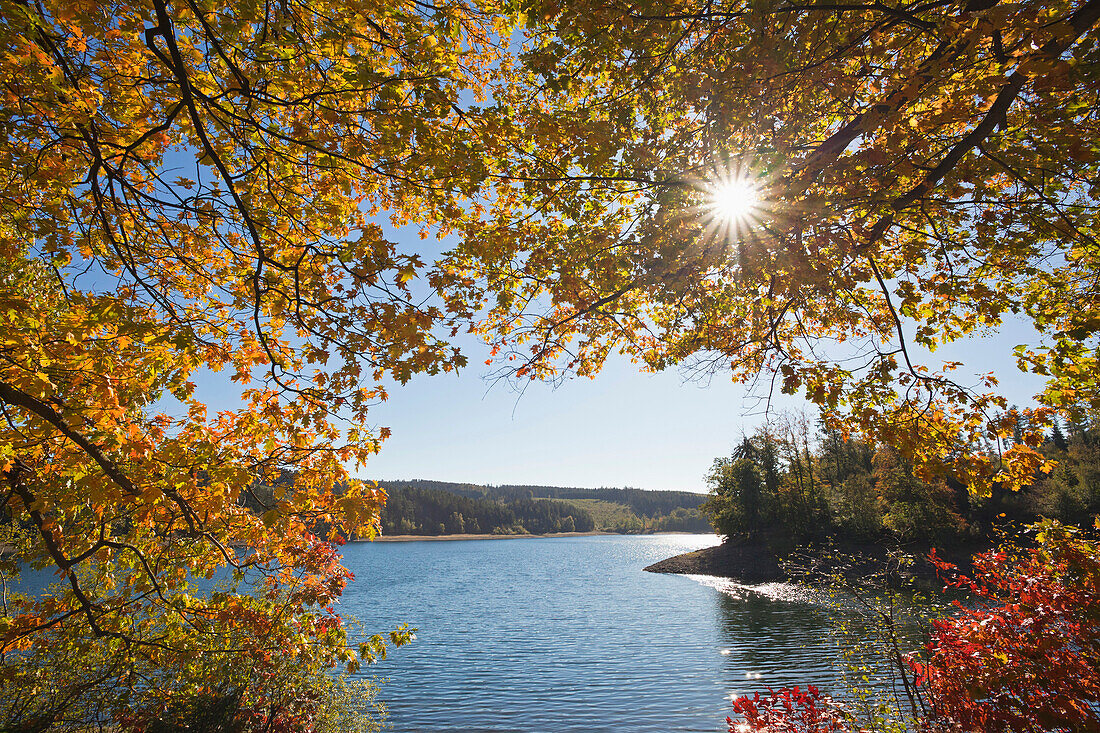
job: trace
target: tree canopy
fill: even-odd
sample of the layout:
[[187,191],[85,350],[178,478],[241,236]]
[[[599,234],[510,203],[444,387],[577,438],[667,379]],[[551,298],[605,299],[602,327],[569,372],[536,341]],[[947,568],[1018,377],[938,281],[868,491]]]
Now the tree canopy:
[[[893,4],[723,0],[703,3],[584,1],[528,5],[523,83],[493,93],[500,126],[529,135],[529,144],[498,151],[516,183],[510,198],[463,230],[465,237],[445,266],[452,299],[483,317],[480,328],[507,355],[519,376],[555,378],[570,370],[590,376],[617,350],[655,370],[673,365],[803,394],[824,408],[833,427],[892,444],[929,475],[950,468],[981,494],[996,480],[1017,487],[1047,465],[1033,449],[1055,410],[1078,414],[1097,410],[1098,257],[1098,2],[1011,3],[977,0]],[[1033,325],[1039,336],[1016,351],[1018,366],[1047,378],[1038,408],[1025,415],[1009,411],[992,374],[978,380],[953,373],[966,365],[919,356],[969,334],[988,334],[1016,316]],[[1012,433],[1013,425],[1026,425],[1024,439],[994,460],[971,448]],[[747,210],[731,214],[717,200],[741,189]]]
[[[481,174],[465,140],[457,102],[479,99],[499,62],[504,15],[458,2],[435,8],[414,2],[275,3],[10,1],[0,3],[0,76],[3,92],[0,153],[0,460],[6,551],[0,639],[0,680],[18,727],[57,714],[52,705],[76,700],[122,720],[112,703],[157,714],[171,695],[242,684],[245,703],[267,709],[254,688],[282,690],[304,674],[383,653],[380,636],[355,653],[332,606],[350,576],[328,540],[374,534],[384,493],[347,476],[386,436],[363,426],[369,405],[385,398],[384,382],[460,367],[464,358],[440,338],[447,314],[410,293],[422,258],[400,250],[382,224],[430,226],[456,213]],[[56,568],[62,587],[41,597],[13,594],[7,582],[18,565]],[[195,379],[211,371],[227,374],[242,392],[240,404],[206,406],[196,394]],[[202,578],[249,584],[249,593],[210,592]]]

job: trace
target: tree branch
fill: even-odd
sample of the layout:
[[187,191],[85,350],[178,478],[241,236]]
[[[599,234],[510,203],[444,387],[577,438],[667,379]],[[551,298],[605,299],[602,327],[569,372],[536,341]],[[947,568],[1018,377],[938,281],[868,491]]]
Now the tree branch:
[[104,473],[115,483],[127,493],[133,496],[139,496],[140,492],[133,482],[114,461],[109,458],[97,445],[80,432],[68,424],[62,414],[48,404],[3,381],[0,381],[0,400],[28,411],[50,424],[70,440],[75,443],[100,466]]

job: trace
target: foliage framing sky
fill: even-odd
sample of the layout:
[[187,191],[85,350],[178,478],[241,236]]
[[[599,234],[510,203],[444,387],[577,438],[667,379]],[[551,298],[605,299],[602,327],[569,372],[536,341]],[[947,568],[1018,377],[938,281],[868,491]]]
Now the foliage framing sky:
[[[470,363],[457,374],[417,375],[407,386],[392,385],[388,402],[374,408],[372,425],[390,427],[393,433],[359,476],[376,479],[427,479],[485,484],[518,484],[590,487],[627,486],[655,490],[706,491],[705,476],[714,458],[728,453],[744,433],[750,433],[766,419],[766,391],[733,384],[725,373],[716,373],[708,380],[692,380],[675,371],[647,375],[623,358],[611,362],[596,379],[576,378],[555,386],[534,381],[518,385],[492,380],[484,363],[489,349],[471,336],[459,342]],[[977,383],[976,374],[994,371],[1011,403],[1023,405],[1043,386],[1040,378],[1018,372],[1011,350],[1016,344],[1034,340],[1034,331],[1022,323],[1007,323],[999,334],[956,342],[933,355],[921,354],[928,364],[955,359],[965,364],[957,373],[961,382]],[[814,409],[800,398],[780,395],[777,388],[769,406],[772,411]],[[410,250],[419,250],[428,259],[436,254],[414,234],[393,233]]]
[[[725,373],[714,373],[709,380],[692,380],[674,370],[648,375],[622,357],[610,362],[596,379],[576,378],[555,386],[535,381],[517,385],[490,379],[485,362],[489,349],[472,336],[460,335],[457,341],[470,364],[456,374],[416,375],[407,385],[389,384],[389,401],[372,408],[370,426],[391,428],[392,435],[357,476],[376,480],[422,479],[483,484],[514,484],[588,487],[627,486],[652,490],[706,491],[705,476],[714,458],[722,456],[766,419],[766,391],[733,384]],[[995,372],[1010,403],[1025,405],[1042,386],[1040,378],[1017,371],[1011,348],[1036,336],[1023,322],[1006,324],[997,335],[958,341],[932,355],[922,354],[927,365],[946,360],[960,360],[959,379],[974,385],[978,373]],[[204,377],[198,385],[211,411],[230,407],[238,392],[224,373]],[[777,387],[771,401],[771,412],[813,410],[803,399],[779,394]],[[419,250],[427,262],[439,253],[414,234],[396,234],[408,250]]]
[[[459,374],[417,378],[404,388],[394,388],[388,402],[375,410],[376,424],[391,427],[393,434],[362,475],[377,478],[416,478],[496,484],[505,483],[574,486],[631,486],[648,489],[705,491],[704,475],[714,457],[726,454],[741,437],[763,421],[764,403],[720,373],[708,383],[687,382],[678,373],[642,374],[624,360],[608,366],[596,380],[573,379],[557,387],[533,382],[521,396],[503,383],[492,384],[483,378],[477,343],[466,350],[472,365]],[[1024,329],[1015,326],[996,338],[960,343],[942,351],[943,358],[955,358],[967,364],[959,373],[995,371],[1011,401],[1023,404],[1039,389],[1039,381],[1016,372],[1010,349],[1023,338]],[[802,409],[802,400],[776,394],[771,409]]]

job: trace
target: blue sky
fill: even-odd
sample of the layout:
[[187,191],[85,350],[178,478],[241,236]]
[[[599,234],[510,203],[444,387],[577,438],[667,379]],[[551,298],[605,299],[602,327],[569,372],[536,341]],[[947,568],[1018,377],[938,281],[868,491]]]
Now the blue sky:
[[[761,398],[719,372],[706,384],[686,381],[676,370],[647,375],[623,358],[610,362],[596,379],[571,379],[556,387],[531,381],[521,396],[506,383],[486,381],[488,348],[469,335],[458,342],[471,365],[457,374],[419,375],[405,385],[388,385],[390,400],[371,409],[368,426],[391,428],[392,435],[358,475],[370,479],[427,479],[484,484],[527,484],[590,487],[608,486],[705,492],[705,475],[715,457],[726,456],[745,434],[753,432],[765,419]],[[960,381],[976,383],[975,375],[994,371],[1011,403],[1026,405],[1043,384],[1039,378],[1018,372],[1011,350],[1016,344],[1035,341],[1035,333],[1023,321],[1008,322],[997,335],[960,341],[942,348],[922,362],[932,367],[943,360],[959,360],[965,365],[954,374]],[[200,395],[213,411],[235,407],[237,390],[224,373],[196,375]],[[814,410],[800,398],[774,394],[771,410]]]
[[[416,377],[408,385],[390,387],[390,400],[371,411],[370,426],[391,428],[392,436],[358,475],[375,479],[424,479],[493,484],[533,484],[588,487],[627,486],[649,489],[705,491],[705,476],[714,458],[728,454],[744,433],[750,433],[764,421],[762,401],[720,372],[707,384],[686,381],[675,371],[645,375],[624,359],[611,362],[596,379],[572,379],[557,387],[531,382],[521,396],[506,384],[485,381],[487,347],[469,337],[460,342],[471,366],[459,373]],[[1034,339],[1034,332],[1022,322],[1011,322],[995,337],[965,340],[945,347],[925,363],[933,366],[943,360],[959,360],[966,365],[955,374],[962,382],[979,373],[996,372],[1010,401],[1024,406],[1041,387],[1040,379],[1017,372],[1011,347]],[[427,263],[453,244],[453,240],[420,239],[415,228],[393,229],[383,216],[375,219],[404,252],[419,252]],[[212,411],[235,407],[237,390],[223,374],[198,376],[200,392]],[[800,399],[775,394],[772,410],[812,410]]]
[[[534,382],[519,396],[504,383],[491,384],[482,378],[485,348],[471,341],[464,348],[473,366],[458,374],[414,378],[407,386],[393,388],[389,401],[374,410],[372,425],[390,427],[394,433],[360,475],[377,479],[423,478],[474,483],[504,483],[594,487],[627,486],[649,489],[706,491],[704,477],[713,459],[728,453],[745,432],[750,432],[763,421],[763,406],[742,387],[731,383],[727,375],[716,374],[708,386],[684,381],[675,371],[644,375],[624,359],[611,364],[594,380],[576,378],[556,387]],[[958,376],[994,371],[1010,401],[1025,405],[1042,384],[1037,378],[1017,372],[1011,352],[1013,346],[1028,339],[1031,329],[1020,323],[1009,323],[998,337],[962,341],[939,350],[935,357],[964,361]],[[805,403],[800,399],[776,395],[771,409],[802,409]]]
[[[763,402],[746,388],[731,382],[727,374],[716,373],[708,384],[686,381],[675,369],[659,374],[643,374],[623,357],[610,362],[596,379],[576,378],[556,386],[531,381],[520,395],[508,383],[486,381],[488,348],[469,335],[458,342],[471,365],[457,374],[419,375],[405,385],[388,385],[390,400],[371,409],[368,426],[391,428],[391,436],[357,476],[372,479],[427,479],[484,484],[528,484],[585,487],[626,486],[647,489],[706,491],[705,476],[714,458],[727,455],[745,434],[753,432],[765,419]],[[1022,321],[1008,322],[997,335],[958,341],[922,361],[931,367],[947,359],[965,363],[953,376],[963,382],[977,383],[975,375],[994,371],[1011,403],[1026,405],[1042,385],[1040,379],[1017,371],[1011,349],[1017,344],[1036,340],[1033,330]],[[196,376],[200,396],[213,411],[235,407],[237,391],[224,373]],[[405,251],[419,251],[426,262],[435,258],[450,242],[422,241],[414,233],[389,230]],[[800,398],[774,394],[771,410],[814,410]],[[414,291],[425,284],[414,281]]]
[[[719,372],[706,384],[685,381],[676,370],[647,375],[623,358],[610,362],[596,379],[574,378],[556,386],[530,381],[521,395],[507,383],[486,381],[488,348],[470,336],[459,342],[471,365],[457,374],[419,375],[405,385],[389,385],[390,400],[371,409],[369,426],[391,428],[392,436],[357,475],[373,479],[428,479],[486,484],[529,484],[590,487],[611,486],[704,492],[707,469],[716,457],[727,455],[743,434],[750,433],[765,420],[761,399]],[[1015,404],[1026,405],[1041,388],[1041,379],[1018,372],[1011,350],[1016,344],[1034,340],[1034,332],[1023,322],[1012,322],[994,336],[957,342],[939,350],[926,364],[955,359],[966,364],[954,375],[962,381],[992,370],[1001,381],[1001,391]],[[213,411],[235,407],[237,390],[224,373],[196,375],[200,395]],[[813,410],[800,398],[774,395],[771,410]]]
[[532,382],[521,396],[504,383],[491,384],[480,377],[475,367],[456,376],[422,377],[392,391],[390,400],[373,412],[376,420],[394,431],[380,455],[372,459],[362,474],[374,478],[422,478],[492,484],[509,483],[572,486],[631,486],[650,489],[704,490],[703,476],[714,457],[727,453],[746,426],[757,422],[745,413],[750,408],[743,389],[723,379],[715,379],[709,387],[683,382],[676,373],[642,374],[624,359],[609,365],[596,379],[571,379],[555,388]]

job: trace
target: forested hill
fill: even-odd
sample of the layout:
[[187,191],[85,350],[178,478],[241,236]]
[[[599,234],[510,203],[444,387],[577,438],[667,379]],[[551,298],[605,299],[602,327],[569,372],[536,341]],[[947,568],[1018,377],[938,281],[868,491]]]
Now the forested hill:
[[380,481],[390,496],[382,516],[383,533],[391,535],[409,534],[438,535],[466,533],[511,534],[581,531],[603,531],[632,533],[666,531],[713,531],[698,507],[705,496],[688,492],[655,491],[627,488],[608,488],[592,489],[519,485],[489,486],[424,480]]

